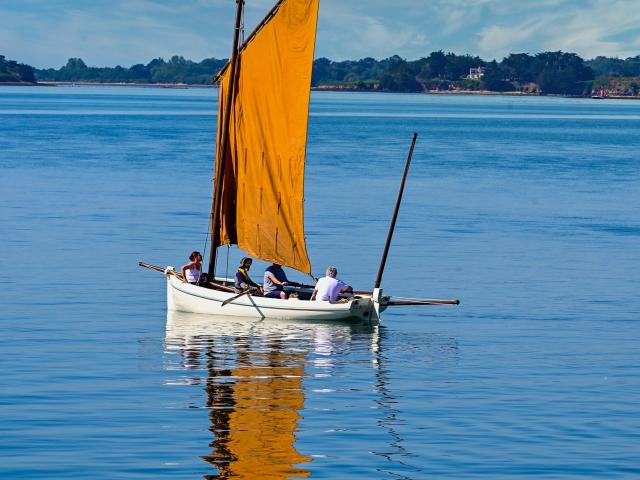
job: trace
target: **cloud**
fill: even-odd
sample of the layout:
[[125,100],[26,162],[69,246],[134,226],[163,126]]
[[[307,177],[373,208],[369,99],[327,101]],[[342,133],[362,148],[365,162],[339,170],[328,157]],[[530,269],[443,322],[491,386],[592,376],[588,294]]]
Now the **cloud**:
[[[637,47],[640,42],[637,27],[640,23],[640,2],[631,2],[627,0],[608,1],[592,0],[578,8],[577,3],[564,0],[548,0],[535,5],[535,10],[524,11],[518,20],[507,14],[501,23],[484,27],[478,34],[478,43],[484,54],[503,55],[510,52],[519,51],[536,52],[546,50],[560,50],[574,52],[586,58],[590,58],[600,55],[627,57],[638,55]],[[617,40],[612,40],[612,34],[617,34]]]
[[[571,15],[567,11],[562,19],[557,20],[551,24],[549,39],[543,44],[548,45],[550,40],[564,50],[573,51],[584,56],[606,55],[626,57],[640,53],[630,46],[637,45],[639,37],[637,28],[640,23],[640,3],[623,0],[605,2],[600,0],[594,0],[588,10],[578,10]],[[616,40],[609,40],[613,35],[618,34]]]
[[507,27],[499,26],[492,26],[482,29],[478,35],[478,44],[483,53],[491,55],[497,58],[505,56],[510,53],[515,53],[514,46],[516,50],[529,51],[517,48],[518,45],[533,44],[532,40],[539,36],[543,24],[539,21],[530,21],[520,25]]
[[[368,56],[382,58],[397,54],[410,59],[427,55],[437,49],[500,58],[510,52],[535,52],[560,49],[575,52],[586,58],[602,55],[627,57],[640,54],[640,0],[538,0],[526,3],[509,0],[351,0],[321,0],[316,54],[334,59],[353,59]],[[220,58],[229,55],[235,6],[234,0],[59,0],[52,2],[41,0],[1,0],[0,17],[3,21],[0,43],[1,54],[38,66],[60,66],[70,57],[80,56],[90,65],[129,65],[176,54],[196,60],[213,56]],[[271,7],[274,0],[251,0],[247,2],[245,27],[248,33]]]

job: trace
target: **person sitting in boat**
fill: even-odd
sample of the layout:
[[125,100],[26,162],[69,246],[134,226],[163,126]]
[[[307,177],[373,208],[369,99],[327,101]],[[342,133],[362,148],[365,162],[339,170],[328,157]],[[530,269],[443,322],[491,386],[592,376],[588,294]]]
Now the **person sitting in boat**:
[[329,266],[326,271],[326,276],[318,280],[312,293],[311,300],[322,301],[337,301],[340,294],[353,292],[353,288],[335,277],[337,277],[337,269],[333,266]]
[[196,284],[196,285],[200,282],[202,274],[202,262],[203,258],[199,251],[193,251],[189,257],[190,262],[187,264],[181,267],[181,270],[183,278],[182,281],[185,283]]
[[250,278],[248,272],[252,264],[252,259],[248,257],[245,257],[241,259],[238,270],[235,275],[235,282],[234,286],[236,293],[248,292],[254,295],[260,295],[263,293],[261,287]]
[[287,299],[289,294],[283,288],[288,285],[298,286],[298,283],[288,281],[287,277],[281,265],[276,263],[274,263],[265,270],[263,288],[265,297]]

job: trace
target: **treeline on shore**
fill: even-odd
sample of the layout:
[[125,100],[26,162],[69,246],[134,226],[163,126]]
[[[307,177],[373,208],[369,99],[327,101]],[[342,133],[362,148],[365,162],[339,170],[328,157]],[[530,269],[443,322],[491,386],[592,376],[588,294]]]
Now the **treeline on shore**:
[[624,59],[601,57],[586,61],[574,53],[556,52],[543,52],[532,55],[525,53],[511,54],[499,61],[486,61],[477,56],[453,54],[437,51],[418,60],[408,61],[396,56],[380,61],[370,58],[354,61],[334,62],[325,58],[315,59],[313,69],[313,86],[320,88],[329,88],[413,92],[436,91],[479,91],[574,95],[593,95],[603,88],[611,95],[640,95],[640,56]]
[[[486,61],[477,56],[463,55],[434,51],[426,57],[411,61],[395,56],[380,60],[369,58],[336,62],[326,58],[316,59],[313,64],[312,86],[319,89],[361,90],[398,92],[451,91],[481,91],[573,95],[591,95],[605,89],[608,95],[635,96],[640,95],[640,55],[624,59],[601,57],[586,61],[576,54],[563,52],[543,52],[531,55],[526,53],[511,54],[499,61]],[[209,84],[213,76],[228,60],[211,58],[196,62],[175,55],[167,61],[159,57],[146,64],[137,64],[130,67],[88,67],[82,59],[72,58],[61,68],[38,69],[0,57],[0,82],[63,82],[173,84],[204,85]]]
[[67,64],[59,69],[48,69],[36,70],[37,81],[68,82],[117,83],[171,84],[176,83],[195,85],[203,85],[210,84],[214,74],[218,71],[227,63],[227,59],[217,59],[213,58],[205,59],[200,62],[194,62],[179,56],[174,56],[168,61],[158,57],[147,64],[137,64],[127,68],[119,66],[113,67],[88,67],[81,58],[72,58],[68,60]]
[[7,60],[5,56],[0,55],[0,83],[33,83],[36,81],[33,67],[11,60]]

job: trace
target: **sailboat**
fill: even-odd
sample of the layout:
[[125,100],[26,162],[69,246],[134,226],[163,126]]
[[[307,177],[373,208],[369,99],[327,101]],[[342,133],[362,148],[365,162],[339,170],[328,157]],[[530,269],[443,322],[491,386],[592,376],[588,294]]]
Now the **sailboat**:
[[245,292],[238,295],[233,289],[233,280],[215,276],[217,247],[225,245],[235,245],[252,257],[289,267],[309,275],[312,271],[305,242],[303,204],[305,158],[312,69],[319,4],[319,0],[279,0],[239,46],[239,37],[243,16],[244,0],[237,0],[233,47],[229,61],[213,79],[219,83],[218,114],[214,187],[209,229],[211,242],[207,281],[198,285],[184,283],[173,267],[162,268],[140,262],[141,266],[164,272],[167,282],[167,306],[169,310],[206,314],[264,318],[319,320],[356,320],[377,323],[383,310],[393,305],[459,304],[458,300],[432,300],[395,298],[382,294],[381,280],[417,135],[414,134],[377,277],[372,290],[345,295],[338,302],[308,301],[314,286],[306,285],[293,288],[296,294],[288,299],[267,298]]

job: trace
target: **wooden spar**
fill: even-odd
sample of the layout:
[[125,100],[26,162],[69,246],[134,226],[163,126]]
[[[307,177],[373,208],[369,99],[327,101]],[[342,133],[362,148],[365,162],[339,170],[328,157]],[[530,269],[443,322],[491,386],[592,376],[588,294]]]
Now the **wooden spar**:
[[[139,266],[156,271],[160,272],[161,273],[165,273],[165,270],[164,268],[157,266],[149,264],[147,264],[143,262],[139,262]],[[171,274],[176,276],[176,277],[182,281],[183,277],[182,273],[171,270],[170,270],[166,272],[167,274],[171,275]]]
[[382,305],[387,306],[403,306],[426,305],[459,305],[460,301],[456,299],[448,300],[426,299],[424,300],[417,300],[395,301],[391,301],[381,302]]
[[[278,0],[276,3],[263,19],[246,38],[243,42],[238,49],[238,54],[244,50],[248,44],[255,36],[271,19],[277,12],[279,8],[284,2],[286,0]],[[229,60],[220,70],[214,77],[211,84],[215,84],[224,73],[230,65],[231,62]]]
[[[209,285],[213,288],[220,290],[226,291],[231,293],[235,293],[235,289],[213,282],[209,282]],[[143,263],[145,262],[139,262],[139,266],[162,273],[165,273],[165,269],[159,266]],[[182,281],[183,277],[181,273],[172,270],[168,270],[167,274],[171,275],[175,275],[178,279]]]
[[161,267],[149,264],[147,264],[143,262],[139,262],[139,266],[163,273],[164,273],[165,269]]
[[221,135],[219,146],[217,167],[214,176],[214,191],[213,195],[210,225],[211,239],[211,248],[209,262],[208,273],[213,276],[215,275],[215,268],[217,248],[220,241],[219,235],[220,225],[220,209],[222,198],[223,175],[225,166],[226,154],[229,142],[229,124],[237,71],[236,65],[237,61],[239,33],[243,8],[244,0],[237,0],[237,5],[232,53],[230,61],[231,69],[228,85],[228,89],[224,107],[224,115],[221,130],[217,133]]
[[375,282],[374,288],[379,288],[380,286],[383,273],[394,230],[403,194],[405,184],[414,148],[418,134],[414,133],[409,153],[407,159],[400,187],[398,194],[394,212],[388,233],[381,261]]

